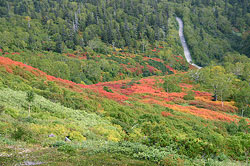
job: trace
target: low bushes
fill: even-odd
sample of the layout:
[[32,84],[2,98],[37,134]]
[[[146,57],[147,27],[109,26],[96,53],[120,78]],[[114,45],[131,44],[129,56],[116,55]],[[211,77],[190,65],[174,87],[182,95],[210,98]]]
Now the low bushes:
[[194,92],[190,90],[191,91],[188,91],[187,95],[186,95],[182,98],[185,100],[194,100],[195,98],[195,93]]

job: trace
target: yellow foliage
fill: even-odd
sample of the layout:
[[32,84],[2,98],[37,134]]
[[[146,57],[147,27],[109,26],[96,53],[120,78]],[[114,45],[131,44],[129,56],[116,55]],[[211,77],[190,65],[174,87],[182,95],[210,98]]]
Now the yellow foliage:
[[38,134],[44,134],[48,135],[52,133],[61,138],[65,138],[63,137],[68,136],[73,140],[82,141],[86,140],[86,136],[85,138],[79,131],[71,131],[67,128],[62,125],[57,124],[52,126],[46,126],[35,124],[31,124],[30,126],[31,130]]
[[25,20],[30,21],[31,19],[28,15],[27,17],[26,15]]
[[[211,101],[210,97],[208,100],[207,98],[202,96],[203,97],[195,97],[195,100],[199,100],[205,102],[209,104],[210,103],[214,103],[220,105],[221,105],[221,101]],[[224,101],[224,105],[232,107],[233,109],[237,109],[237,107],[235,107],[235,102],[233,101],[229,101],[231,102]]]
[[117,51],[121,51],[123,49],[119,48],[114,49]]
[[68,135],[69,131],[68,129],[67,129],[63,126],[58,124],[51,126],[44,126],[36,124],[31,124],[31,129],[37,133],[42,134],[48,134],[52,133],[55,134],[55,135],[63,138]]
[[120,141],[120,139],[116,137],[112,136],[114,135],[109,135],[107,139],[110,141],[112,141],[116,142]]
[[177,137],[175,138],[178,140],[184,140],[189,136],[187,134],[183,133],[179,133]]
[[81,141],[85,141],[86,139],[87,138],[83,136],[80,132],[76,131],[73,131],[69,133],[69,137],[73,140]]
[[97,126],[92,129],[94,133],[96,133],[98,135],[104,136],[107,140],[112,141],[118,142],[119,141],[123,138],[124,134],[121,127],[117,125],[114,125],[114,127],[106,126]]
[[141,129],[139,128],[135,128],[131,134],[130,135],[130,139],[132,139],[134,141],[138,141],[142,139],[144,135],[141,133]]
[[31,130],[38,134],[48,134],[49,132],[49,128],[46,126],[44,126],[36,124],[31,124],[30,129],[31,127]]
[[224,68],[221,66],[215,66],[211,68],[211,73],[214,73],[215,75],[224,74],[226,72]]
[[50,132],[52,132],[59,136],[64,137],[68,135],[70,131],[68,131],[70,130],[66,128],[62,125],[57,124],[51,128],[52,131]]

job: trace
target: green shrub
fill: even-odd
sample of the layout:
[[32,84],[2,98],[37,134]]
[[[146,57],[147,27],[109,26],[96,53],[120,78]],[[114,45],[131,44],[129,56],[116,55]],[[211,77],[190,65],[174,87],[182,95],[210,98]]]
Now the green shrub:
[[69,154],[72,155],[75,153],[76,153],[77,149],[77,147],[73,145],[65,143],[66,144],[62,144],[64,145],[58,147],[58,150]]
[[7,114],[14,118],[17,118],[19,115],[19,111],[15,109],[11,108],[5,108],[4,111],[5,109],[5,114]]
[[127,83],[127,86],[131,86],[135,84],[136,83],[136,79],[132,79],[131,81]]
[[109,87],[105,86],[104,85],[103,90],[104,90],[108,92],[113,93],[112,89],[109,89]]
[[121,89],[127,89],[129,87],[125,84],[124,83],[121,87]]
[[137,159],[148,160],[154,162],[159,162],[165,157],[168,155],[173,154],[177,156],[178,156],[174,150],[173,152],[171,147],[160,148],[154,147],[150,147],[139,143],[125,142],[125,141],[117,143],[113,142],[93,142],[85,141],[82,146],[82,148],[87,149],[92,149],[87,152],[89,154],[106,153],[108,152],[113,154],[114,153],[118,153],[130,156]]
[[36,140],[40,137],[35,133],[30,130],[29,130],[28,126],[22,125],[17,126],[16,128],[11,135],[11,137],[17,140],[25,141],[31,143],[36,143],[40,141]]
[[0,138],[2,134],[4,135],[9,132],[7,131],[9,130],[11,126],[6,122],[4,122],[0,121]]
[[170,77],[166,77],[164,83],[163,82],[163,87],[165,90],[165,91],[169,93],[174,92],[181,92],[182,90],[180,86],[179,87],[180,79],[178,77],[172,76]]
[[194,100],[195,98],[195,93],[191,90],[189,91],[188,91],[187,95],[186,95],[182,98],[185,100]]
[[37,123],[37,120],[32,117],[26,117],[22,119],[22,122],[35,123],[33,124]]
[[230,122],[232,123],[228,123],[224,124],[226,125],[227,132],[231,134],[236,134],[238,131],[238,125],[234,122]]
[[58,147],[62,146],[66,144],[64,141],[59,141],[55,142],[53,145],[52,143],[52,147]]
[[0,105],[0,116],[5,110],[5,106],[4,105]]
[[0,136],[0,144],[14,145],[16,142],[13,140],[3,137]]

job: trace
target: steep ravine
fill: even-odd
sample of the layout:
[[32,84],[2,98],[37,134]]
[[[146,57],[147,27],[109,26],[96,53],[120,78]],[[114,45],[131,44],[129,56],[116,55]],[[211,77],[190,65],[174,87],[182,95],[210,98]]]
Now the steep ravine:
[[188,63],[198,68],[199,69],[203,68],[193,63],[192,62],[192,58],[190,54],[190,52],[186,43],[185,38],[183,32],[183,21],[178,17],[176,17],[176,19],[179,25],[179,35],[183,49],[184,49],[184,54],[186,59]]

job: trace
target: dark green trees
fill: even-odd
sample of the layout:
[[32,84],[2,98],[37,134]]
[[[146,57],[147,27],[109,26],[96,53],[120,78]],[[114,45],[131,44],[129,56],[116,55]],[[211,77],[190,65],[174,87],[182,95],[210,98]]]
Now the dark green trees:
[[[84,47],[88,45],[89,41],[99,38],[105,43],[121,48],[127,47],[130,48],[136,48],[141,47],[144,51],[145,45],[140,42],[144,40],[150,44],[154,44],[156,40],[160,41],[164,41],[167,33],[168,25],[166,11],[166,4],[161,2],[145,0],[145,2],[137,1],[128,1],[118,0],[104,1],[100,0],[94,1],[73,1],[65,0],[61,1],[51,0],[40,1],[16,0],[8,0],[6,1],[0,1],[0,17],[5,18],[7,22],[3,22],[1,25],[0,32],[3,33],[7,26],[8,27],[8,31],[19,36],[19,33],[27,33],[28,37],[23,39],[23,43],[27,49],[28,48],[40,50],[41,49],[50,51],[54,51],[59,53],[63,52],[65,48],[75,50],[77,46]],[[11,45],[7,44],[9,48],[13,49],[20,48],[16,42]],[[8,36],[8,38],[15,39],[15,37]],[[0,47],[4,44],[0,42]],[[20,32],[16,29],[21,29],[21,32]]]

